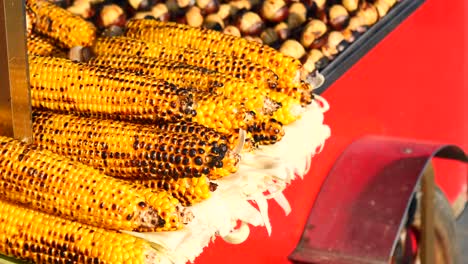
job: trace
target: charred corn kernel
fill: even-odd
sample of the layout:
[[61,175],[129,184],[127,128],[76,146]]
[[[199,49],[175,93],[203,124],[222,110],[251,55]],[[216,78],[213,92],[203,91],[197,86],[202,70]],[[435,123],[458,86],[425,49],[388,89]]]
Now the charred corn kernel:
[[90,118],[46,112],[36,112],[33,117],[33,130],[35,143],[44,148],[96,168],[111,176],[128,179],[155,179],[187,177],[198,177],[209,174],[217,165],[216,161],[225,162],[228,158],[226,154],[227,150],[227,140],[218,135],[218,139],[207,139],[193,133],[180,133],[156,128],[152,125],[136,124],[119,121]]
[[259,87],[276,85],[277,75],[267,68],[251,61],[224,54],[188,48],[183,48],[164,45],[159,43],[125,37],[104,37],[98,39],[93,47],[94,53],[98,55],[107,55],[111,54],[150,57],[157,58],[163,60],[171,60],[199,67],[228,74],[232,76],[246,80]]
[[38,109],[47,109],[68,112],[75,112],[91,116],[103,116],[115,119],[136,120],[168,120],[175,121],[185,117],[189,117],[197,113],[192,109],[193,101],[192,94],[185,90],[163,81],[142,76],[110,68],[104,68],[71,61],[66,59],[34,56],[29,56],[29,66],[32,106]]
[[267,103],[266,99],[267,90],[259,88],[251,84],[240,79],[216,72],[213,72],[206,69],[172,61],[166,61],[148,57],[140,57],[121,55],[102,55],[92,58],[89,62],[90,64],[102,66],[109,66],[151,76],[171,83],[181,88],[194,89],[201,91],[219,94],[244,103],[247,109],[263,114],[268,114],[276,109],[271,107]]
[[247,152],[252,151],[255,147],[253,143],[253,139],[248,135],[244,135],[239,129],[235,129],[232,133],[220,133],[213,129],[193,122],[181,122],[177,123],[159,123],[155,125],[158,128],[167,131],[181,133],[193,133],[202,138],[208,141],[226,140],[229,151],[240,152],[236,149],[240,143],[244,147],[240,150]]
[[266,145],[273,144],[281,140],[285,133],[284,129],[282,124],[276,120],[272,118],[268,119],[269,118],[262,118],[261,120],[257,121],[253,124],[248,127],[248,131],[252,134],[254,141],[261,145]]
[[126,263],[143,264],[157,263],[161,260],[157,252],[147,242],[132,236],[118,232],[95,227],[75,222],[23,207],[14,203],[0,200],[0,253],[33,263],[105,263],[122,264]]
[[165,208],[160,216],[150,202],[157,193],[142,193],[140,189],[134,187],[127,182],[106,176],[88,166],[72,161],[64,156],[40,149],[35,145],[26,144],[7,137],[0,137],[0,190],[2,198],[8,200],[23,204],[31,208],[68,219],[103,228],[117,230],[154,231],[164,229],[166,215],[178,215],[178,210],[168,196],[155,205]]
[[133,183],[132,187],[138,190],[139,193],[147,198],[148,204],[152,205],[163,220],[164,224],[153,231],[176,231],[181,229],[193,219],[193,214],[189,209],[182,207],[181,202],[170,193],[168,191],[160,189],[158,190],[152,189],[140,184]]
[[211,196],[211,190],[215,186],[214,183],[210,183],[210,182],[206,176],[204,176],[197,178],[186,178],[163,180],[138,180],[134,182],[144,185],[149,188],[160,190],[161,189],[166,191],[179,200],[183,206],[190,206],[197,203],[207,199]]
[[291,89],[300,84],[301,65],[300,61],[284,55],[272,48],[261,44],[248,41],[244,39],[203,28],[193,28],[185,25],[168,22],[160,22],[153,20],[134,20],[127,23],[126,32],[126,36],[149,41],[154,41],[170,45],[176,45],[181,47],[204,50],[236,56],[240,58],[252,61],[269,68],[279,76],[278,85],[287,92]]
[[268,95],[273,101],[277,102],[282,106],[272,114],[272,118],[280,122],[284,125],[287,125],[299,119],[303,111],[303,109],[299,100],[290,97],[282,93],[276,92],[272,92]]
[[208,175],[208,178],[212,180],[220,179],[221,178],[229,175],[236,172],[239,165],[238,164],[240,160],[240,156],[237,154],[231,151],[227,151],[226,155],[227,159],[225,161],[213,160],[211,161],[215,163],[215,169],[214,167],[213,172]]
[[77,15],[75,15],[68,11],[46,0],[27,0],[26,4],[29,9],[33,13],[35,18],[34,25],[34,30],[55,40],[62,46],[68,48],[75,46],[90,46],[95,39],[96,33],[96,28],[89,22]]
[[29,55],[52,56],[65,58],[66,57],[66,53],[51,42],[45,38],[33,33],[28,35],[27,40],[27,51]]

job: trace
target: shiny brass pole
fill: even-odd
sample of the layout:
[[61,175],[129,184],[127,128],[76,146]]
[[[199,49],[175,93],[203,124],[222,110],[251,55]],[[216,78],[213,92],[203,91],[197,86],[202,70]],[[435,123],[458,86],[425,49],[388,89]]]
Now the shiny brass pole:
[[24,1],[16,0],[0,0],[0,135],[12,136],[28,142],[32,141],[31,108],[28,79],[28,71],[26,53],[25,8]]

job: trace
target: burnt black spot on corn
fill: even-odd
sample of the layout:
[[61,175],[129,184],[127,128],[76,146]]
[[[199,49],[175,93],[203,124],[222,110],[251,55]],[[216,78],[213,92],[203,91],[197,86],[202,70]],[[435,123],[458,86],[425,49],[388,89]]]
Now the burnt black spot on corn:
[[136,182],[145,186],[149,188],[157,189],[161,189],[166,191],[179,200],[183,206],[190,206],[205,200],[209,198],[211,195],[210,187],[211,183],[206,176],[203,176],[199,178],[186,178],[163,180],[137,180]]
[[[244,145],[242,151],[248,152],[253,150],[255,148],[253,140],[250,135],[242,135],[242,137],[247,137],[241,139],[241,133],[239,129],[235,129],[232,133],[221,133],[212,128],[207,127],[193,122],[182,122],[184,121],[176,123],[160,123],[153,125],[158,128],[166,131],[170,131],[180,133],[195,133],[198,137],[203,138],[211,143],[211,142],[216,141],[226,141],[227,148],[232,151],[236,151],[236,147],[241,143]],[[203,149],[199,149],[198,151],[203,152]],[[244,142],[239,142],[241,140]]]
[[66,53],[52,42],[49,40],[43,37],[33,33],[27,36],[27,51],[29,55],[50,56],[61,57],[65,58],[66,57]]
[[99,116],[127,120],[146,120],[150,121],[163,120],[175,121],[185,118],[189,118],[197,112],[192,108],[193,102],[192,94],[185,89],[180,89],[174,85],[163,81],[126,72],[111,68],[106,68],[70,61],[66,59],[34,56],[29,56],[29,66],[32,106],[38,109],[46,109],[65,112],[74,112],[89,116]]
[[[46,112],[36,112],[33,116],[33,130],[34,140],[39,146],[96,168],[111,176],[128,179],[165,179],[189,177],[197,177],[213,173],[215,166],[211,160],[218,160],[224,162],[226,167],[229,165],[227,151],[218,147],[220,145],[227,145],[227,140],[214,132],[209,134],[214,137],[208,139],[190,131],[182,132],[176,132],[155,127],[152,125],[136,124],[119,121],[90,118]],[[228,169],[235,171],[238,167],[233,167]]]
[[252,134],[253,139],[258,143],[262,145],[268,145],[273,144],[281,140],[285,133],[284,129],[282,124],[276,120],[272,118],[268,119],[266,118],[256,122],[252,125],[248,127],[248,131]]
[[118,264],[131,263],[140,264],[159,263],[160,258],[157,253],[147,242],[129,235],[118,232],[95,227],[67,220],[34,210],[29,209],[0,199],[0,253],[33,263],[109,263]]
[[[2,199],[10,200],[28,207],[68,219],[95,226],[113,230],[150,231],[180,229],[184,226],[177,217],[179,210],[177,206],[179,202],[167,193],[150,192],[150,190],[143,192],[139,189],[124,181],[106,176],[92,168],[59,155],[47,150],[40,149],[37,145],[29,145],[10,138],[0,137],[0,191]],[[146,207],[138,206],[145,203]],[[168,225],[168,220],[172,220]]]
[[258,87],[264,87],[266,83],[276,84],[278,76],[266,67],[241,57],[234,57],[229,54],[220,53],[184,47],[176,47],[160,43],[123,37],[104,37],[98,38],[93,48],[94,53],[100,55],[107,55],[112,54],[151,57],[166,60],[171,60],[227,74],[234,77],[243,79]]
[[46,0],[27,0],[26,5],[29,11],[31,11],[34,17],[33,25],[34,31],[42,34],[56,40],[59,45],[66,48],[70,48],[74,46],[90,46],[95,39],[96,33],[96,29],[94,25],[80,17]]
[[162,60],[149,57],[140,57],[120,55],[101,55],[93,58],[88,62],[94,65],[105,66],[109,66],[151,76],[160,79],[170,82],[181,88],[193,89],[220,94],[243,103],[247,109],[260,113],[267,113],[272,111],[265,107],[266,96],[268,91],[257,87],[252,84],[241,79],[229,76],[229,75],[182,63],[173,61]]
[[185,48],[205,50],[238,57],[255,62],[272,70],[278,77],[278,85],[271,86],[276,90],[298,98],[302,97],[301,88],[301,70],[302,66],[299,60],[293,58],[282,54],[274,49],[270,47],[241,38],[202,28],[193,28],[186,25],[178,24],[171,22],[161,22],[153,20],[133,20],[126,24],[126,36],[147,41],[153,41],[169,45],[174,45]]

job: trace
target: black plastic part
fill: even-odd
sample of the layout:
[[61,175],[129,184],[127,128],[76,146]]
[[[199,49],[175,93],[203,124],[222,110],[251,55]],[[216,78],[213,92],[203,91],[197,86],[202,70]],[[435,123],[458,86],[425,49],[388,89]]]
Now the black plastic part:
[[324,76],[325,80],[324,84],[315,90],[314,93],[320,94],[322,93],[362,57],[386,36],[398,25],[418,8],[425,0],[403,0],[397,3],[389,12],[389,13],[354,41],[329,64],[320,71]]

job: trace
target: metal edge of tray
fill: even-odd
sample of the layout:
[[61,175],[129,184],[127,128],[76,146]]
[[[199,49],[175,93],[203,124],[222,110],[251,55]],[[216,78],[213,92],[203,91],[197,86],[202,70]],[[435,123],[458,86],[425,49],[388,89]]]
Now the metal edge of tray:
[[325,82],[318,88],[314,92],[317,94],[321,94],[327,89],[340,77],[360,59],[385,37],[421,5],[426,0],[403,0],[395,5],[386,16],[385,16],[360,36],[352,43],[321,71],[321,73],[325,78]]

